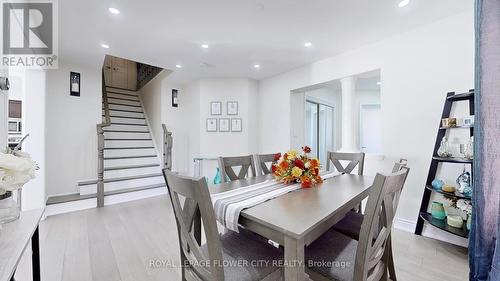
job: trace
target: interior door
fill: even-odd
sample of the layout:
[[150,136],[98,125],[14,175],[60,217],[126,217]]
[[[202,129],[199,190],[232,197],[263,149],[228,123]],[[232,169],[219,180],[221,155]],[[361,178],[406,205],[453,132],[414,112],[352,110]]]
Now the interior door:
[[382,149],[382,143],[381,126],[382,122],[381,115],[381,108],[380,104],[367,104],[361,105],[360,116],[360,140],[361,150],[366,153],[381,153]]
[[326,163],[327,151],[335,151],[334,142],[334,108],[331,106],[307,100],[305,114],[306,122],[306,145],[311,147],[311,155],[313,155],[319,159],[321,163]]
[[127,66],[128,68],[127,60],[121,58],[113,57],[112,56],[112,61],[111,78],[112,86],[114,87],[127,89],[128,87],[127,80],[128,82]]

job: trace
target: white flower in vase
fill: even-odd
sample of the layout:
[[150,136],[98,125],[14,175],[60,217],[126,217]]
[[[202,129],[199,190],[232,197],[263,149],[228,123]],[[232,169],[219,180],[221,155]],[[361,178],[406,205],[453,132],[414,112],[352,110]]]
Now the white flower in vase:
[[0,153],[0,195],[8,191],[14,191],[19,189],[30,180],[35,177],[35,172],[38,168],[38,165],[30,158],[29,154],[17,151],[15,151],[14,154],[6,153]]

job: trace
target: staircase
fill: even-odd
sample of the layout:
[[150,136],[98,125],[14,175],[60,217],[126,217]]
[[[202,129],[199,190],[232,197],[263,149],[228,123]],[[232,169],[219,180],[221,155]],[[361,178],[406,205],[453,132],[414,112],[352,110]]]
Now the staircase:
[[[143,108],[137,92],[106,86],[103,98],[103,123],[106,123],[106,104],[109,110],[109,125],[101,127],[104,132],[103,167],[104,196],[154,189],[159,189],[166,192],[166,186],[161,171],[160,161],[151,136],[150,129],[146,121]],[[79,182],[79,192],[81,196],[98,194],[98,181]]]

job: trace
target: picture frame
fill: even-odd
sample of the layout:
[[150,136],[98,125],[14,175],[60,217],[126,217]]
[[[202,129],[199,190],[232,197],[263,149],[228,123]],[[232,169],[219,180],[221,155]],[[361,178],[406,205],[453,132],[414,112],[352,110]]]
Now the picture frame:
[[217,124],[217,119],[215,118],[207,118],[206,125],[206,131],[209,132],[217,132],[218,127]]
[[218,101],[212,101],[214,102],[210,102],[210,115],[222,115],[222,102]]
[[228,118],[220,118],[219,121],[219,132],[230,132],[230,119]]
[[172,107],[178,107],[178,90],[176,89],[172,89]]
[[80,97],[80,89],[81,91],[80,82],[80,73],[70,71],[70,96],[73,96]]
[[227,115],[238,115],[238,102],[236,101],[228,101],[226,111],[227,109]]
[[234,132],[242,132],[242,119],[240,118],[232,118],[231,121],[231,131]]

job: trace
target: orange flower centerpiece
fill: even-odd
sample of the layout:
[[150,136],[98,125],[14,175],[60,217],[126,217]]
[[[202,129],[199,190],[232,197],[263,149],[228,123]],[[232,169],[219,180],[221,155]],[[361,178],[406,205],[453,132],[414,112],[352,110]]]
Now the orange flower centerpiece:
[[302,147],[303,154],[299,154],[299,152],[295,150],[291,150],[284,154],[279,153],[275,155],[274,160],[275,162],[272,166],[272,171],[275,179],[286,184],[297,183],[301,183],[301,188],[309,188],[315,185],[323,182],[323,181],[319,174],[320,167],[320,163],[318,159],[309,157],[308,154],[312,150],[307,146]]

